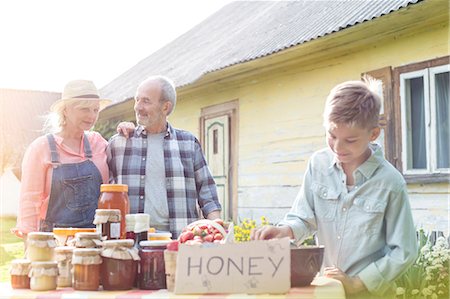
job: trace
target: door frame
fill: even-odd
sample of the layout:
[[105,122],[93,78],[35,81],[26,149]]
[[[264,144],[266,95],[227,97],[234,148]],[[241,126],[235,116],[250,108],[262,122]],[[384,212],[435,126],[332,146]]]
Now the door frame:
[[201,114],[199,119],[200,137],[200,141],[202,148],[206,148],[205,143],[205,120],[221,116],[228,115],[229,119],[230,136],[229,145],[230,143],[229,153],[230,157],[228,174],[229,194],[229,200],[231,204],[231,216],[233,221],[236,222],[238,213],[238,194],[237,190],[238,184],[238,139],[239,117],[239,101],[237,99],[231,101],[201,108]]

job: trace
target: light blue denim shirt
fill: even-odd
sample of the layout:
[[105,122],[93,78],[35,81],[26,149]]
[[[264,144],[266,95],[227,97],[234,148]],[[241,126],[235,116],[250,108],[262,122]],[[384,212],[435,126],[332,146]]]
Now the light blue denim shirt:
[[323,267],[334,266],[351,276],[358,276],[373,295],[381,296],[386,292],[391,293],[394,280],[401,274],[415,261],[418,251],[415,230],[408,198],[406,184],[402,176],[390,163],[385,160],[379,145],[371,144],[372,155],[353,172],[355,185],[351,192],[347,192],[346,175],[329,148],[314,153],[309,162],[301,189],[291,210],[279,224],[291,226],[296,240],[301,240],[316,232],[320,244],[325,246]]

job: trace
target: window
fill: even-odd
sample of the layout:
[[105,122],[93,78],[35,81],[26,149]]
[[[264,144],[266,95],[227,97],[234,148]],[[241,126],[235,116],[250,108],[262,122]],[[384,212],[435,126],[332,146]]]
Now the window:
[[418,174],[449,173],[450,167],[450,129],[449,116],[450,112],[449,97],[449,74],[450,68],[448,64],[443,66],[433,67],[411,72],[400,74],[400,86],[402,141],[402,166],[404,174]]
[[389,66],[364,73],[382,81],[383,106],[380,117],[380,126],[384,135],[377,141],[384,145],[386,159],[402,173],[408,183],[431,183],[448,182],[450,178],[450,115],[449,88],[450,56],[438,58],[393,68]]

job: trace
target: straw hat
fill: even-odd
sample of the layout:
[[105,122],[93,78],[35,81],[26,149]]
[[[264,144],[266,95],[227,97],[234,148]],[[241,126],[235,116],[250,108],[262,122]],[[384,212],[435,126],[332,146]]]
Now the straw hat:
[[98,91],[96,87],[92,81],[86,80],[74,80],[67,83],[64,88],[61,99],[54,102],[50,108],[51,111],[55,112],[60,106],[65,104],[67,101],[79,99],[80,100],[100,100],[100,111],[113,101],[106,99],[101,99]]

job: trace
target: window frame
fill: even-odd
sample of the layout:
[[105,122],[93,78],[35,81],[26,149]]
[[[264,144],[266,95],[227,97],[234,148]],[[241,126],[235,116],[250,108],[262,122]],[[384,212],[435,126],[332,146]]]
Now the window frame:
[[363,73],[361,75],[367,74],[383,82],[384,113],[380,115],[380,127],[385,131],[385,156],[388,161],[402,173],[407,183],[450,183],[450,173],[443,172],[416,174],[406,174],[403,172],[402,143],[402,128],[400,86],[400,75],[406,73],[443,66],[450,65],[450,55],[429,60],[413,63],[393,68],[389,66]]

